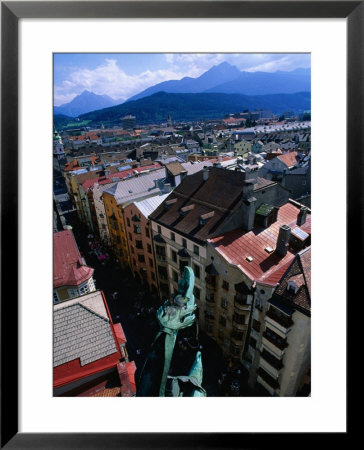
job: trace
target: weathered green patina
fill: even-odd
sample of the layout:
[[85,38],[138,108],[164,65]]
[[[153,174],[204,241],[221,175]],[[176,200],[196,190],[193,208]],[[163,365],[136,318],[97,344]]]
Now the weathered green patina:
[[189,374],[176,377],[168,377],[177,335],[179,330],[189,327],[195,322],[195,316],[194,312],[197,307],[195,301],[193,293],[194,283],[194,274],[191,267],[185,265],[183,276],[178,283],[178,291],[173,301],[167,301],[157,310],[157,318],[159,323],[160,329],[154,341],[150,352],[142,370],[136,396],[166,396],[166,388],[167,378],[171,378],[172,392],[172,396],[206,396],[205,390],[201,387],[202,379],[202,368],[201,353],[197,352],[195,360]]

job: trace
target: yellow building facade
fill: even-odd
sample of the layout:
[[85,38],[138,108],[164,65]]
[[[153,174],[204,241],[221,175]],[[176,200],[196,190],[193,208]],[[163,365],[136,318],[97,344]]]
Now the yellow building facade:
[[118,205],[114,197],[110,194],[106,192],[103,192],[103,198],[105,209],[111,244],[111,247],[121,266],[124,267],[130,264],[130,258],[127,240],[123,206],[122,204]]

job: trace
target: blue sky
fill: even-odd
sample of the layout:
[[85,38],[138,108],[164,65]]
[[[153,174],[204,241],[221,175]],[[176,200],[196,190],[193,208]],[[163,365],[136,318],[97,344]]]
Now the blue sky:
[[125,100],[152,85],[171,79],[180,79],[186,76],[197,77],[213,66],[225,61],[237,66],[240,70],[274,72],[278,70],[291,71],[299,67],[308,68],[311,63],[309,54],[215,54],[211,53],[199,54],[190,53],[184,54],[114,54],[110,53],[100,54],[87,53],[89,54],[54,54],[54,102],[56,106],[67,103],[86,89],[100,95],[105,94],[115,99]]

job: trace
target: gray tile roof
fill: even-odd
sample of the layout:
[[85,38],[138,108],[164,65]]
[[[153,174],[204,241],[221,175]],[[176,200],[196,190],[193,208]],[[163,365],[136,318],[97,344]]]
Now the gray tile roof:
[[155,180],[162,180],[165,176],[165,169],[163,168],[154,171],[147,174],[119,182],[105,191],[107,193],[113,196],[118,204],[134,201],[145,196],[150,196],[154,194],[159,194],[163,193],[163,185],[155,186]]
[[53,334],[54,338],[53,349],[53,366],[56,367],[79,358],[81,366],[85,365],[117,352],[117,348],[115,342],[110,326],[109,320],[80,303],[66,302],[54,309],[53,321],[54,325]]

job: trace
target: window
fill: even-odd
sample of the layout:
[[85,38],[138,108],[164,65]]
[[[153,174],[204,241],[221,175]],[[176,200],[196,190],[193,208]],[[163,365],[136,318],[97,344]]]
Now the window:
[[177,272],[173,270],[172,273],[173,271],[173,280],[178,283],[178,280],[179,276]]
[[173,250],[171,250],[171,255],[173,262],[175,262],[176,264],[177,260],[177,252]]
[[196,278],[200,279],[200,266],[196,264],[193,264],[193,268],[194,272]]
[[145,262],[145,258],[144,255],[138,255],[138,261],[144,263]]
[[260,322],[255,319],[253,319],[252,327],[255,331],[259,332],[260,330]]
[[153,272],[151,272],[151,277],[154,282],[156,278],[155,277],[155,273]]
[[150,244],[147,244],[147,249],[148,253],[152,254],[150,253],[152,253],[152,249]]
[[141,230],[140,225],[134,225],[134,233],[137,234],[141,234]]
[[226,317],[222,316],[220,316],[219,323],[221,325],[225,327],[226,325]]
[[233,330],[231,336],[234,339],[240,341],[242,341],[244,336],[244,332],[241,332],[243,331],[236,329],[238,328],[233,328]]
[[182,241],[182,246],[185,248],[187,248],[187,243],[186,239],[183,238]]
[[230,351],[232,355],[233,356],[238,357],[240,354],[241,348],[238,346],[231,344]]
[[158,259],[162,261],[165,261],[165,256],[166,256],[165,252],[165,248],[164,246],[156,245],[156,254]]
[[130,227],[130,220],[131,219],[127,218],[127,226]]
[[149,228],[147,227],[145,227],[145,233],[148,238],[150,237],[150,235]]
[[80,286],[79,290],[79,294],[82,295],[83,295],[89,292],[88,285],[83,285],[85,286]]
[[245,315],[240,314],[236,313],[234,313],[233,317],[233,321],[238,324],[245,324]]
[[283,349],[288,346],[286,339],[284,339],[272,330],[268,328],[266,328],[266,330],[263,336],[282,350]]
[[168,280],[168,277],[167,268],[162,266],[158,266],[158,274],[160,278],[164,280]]
[[150,257],[149,259],[149,266],[152,267],[153,267],[153,261]]
[[131,241],[132,241],[132,237],[131,233],[128,233],[129,239]]
[[143,244],[141,240],[136,240],[136,248],[139,249],[143,249]]
[[59,300],[57,292],[54,291],[53,294],[53,302],[54,304],[59,303]]
[[228,300],[226,298],[222,297],[221,300],[221,307],[225,309],[229,308],[228,307]]
[[194,244],[193,249],[194,254],[199,255],[199,248],[196,244],[195,246]]
[[200,290],[199,288],[195,286],[194,289],[194,294],[195,298],[199,300],[200,298]]
[[227,281],[223,280],[222,287],[224,290],[228,291],[229,289],[229,283]]
[[175,233],[171,232],[171,240],[174,241],[175,241]]
[[249,344],[251,347],[255,349],[256,347],[257,340],[255,338],[251,337],[250,336]]
[[134,255],[135,252],[134,247],[131,247],[131,250]]
[[161,233],[161,228],[158,224],[157,229],[157,231],[160,235]]

